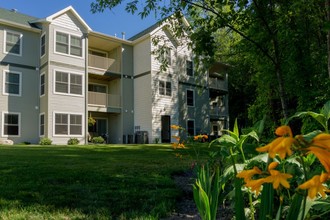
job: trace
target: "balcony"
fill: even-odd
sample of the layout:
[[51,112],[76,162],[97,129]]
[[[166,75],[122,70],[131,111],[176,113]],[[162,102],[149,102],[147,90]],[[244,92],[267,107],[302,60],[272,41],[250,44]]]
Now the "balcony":
[[226,80],[219,78],[211,78],[210,76],[209,81],[209,87],[213,89],[216,89],[224,91],[228,91],[228,85]]
[[89,54],[88,56],[88,60],[89,72],[99,74],[104,74],[104,72],[120,73],[120,60],[105,57]]
[[107,112],[120,113],[121,107],[121,96],[119,95],[109,94],[105,93],[93,92],[88,92],[88,110],[91,111]]
[[225,106],[210,106],[210,115],[211,119],[216,118],[227,116],[228,116],[228,112]]

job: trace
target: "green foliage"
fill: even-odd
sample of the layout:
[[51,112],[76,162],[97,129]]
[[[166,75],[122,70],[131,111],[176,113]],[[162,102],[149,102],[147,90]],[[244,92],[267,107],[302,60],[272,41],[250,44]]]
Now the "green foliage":
[[193,195],[195,203],[200,214],[203,220],[215,220],[217,216],[218,205],[219,195],[221,190],[220,181],[220,170],[218,166],[214,167],[210,167],[207,163],[206,165],[198,166],[197,174],[197,178],[195,183],[193,186]]
[[40,145],[51,145],[52,144],[52,140],[48,138],[44,137],[45,138],[41,138],[39,142]]
[[316,120],[322,127],[325,132],[327,133],[329,132],[329,128],[330,110],[330,100],[326,102],[320,111],[320,113],[318,113],[311,111],[302,112],[298,112],[291,117],[287,120],[287,124],[291,119],[298,117],[298,118],[301,117],[309,116]]
[[96,136],[98,137],[93,137],[92,139],[92,143],[97,144],[104,144],[105,142],[104,138],[101,136]]
[[76,138],[70,138],[67,143],[69,145],[77,145],[81,142]]

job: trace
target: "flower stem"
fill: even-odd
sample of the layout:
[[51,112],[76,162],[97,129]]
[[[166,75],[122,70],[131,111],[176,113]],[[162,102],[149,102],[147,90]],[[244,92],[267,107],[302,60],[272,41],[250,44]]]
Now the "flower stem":
[[[306,207],[307,199],[307,191],[306,189],[304,193],[303,208],[302,213],[301,220],[304,220],[305,211]],[[301,155],[299,156],[300,158],[303,169],[304,175],[304,179],[306,183],[307,180],[307,173],[304,161],[302,156]]]

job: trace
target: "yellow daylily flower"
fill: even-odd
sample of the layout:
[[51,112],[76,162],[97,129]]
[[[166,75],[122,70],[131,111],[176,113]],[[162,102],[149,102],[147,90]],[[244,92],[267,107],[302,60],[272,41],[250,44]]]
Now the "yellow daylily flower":
[[307,153],[312,153],[318,158],[320,162],[328,173],[330,172],[330,151],[323,149],[325,148],[314,147],[310,147],[306,149],[310,151]]
[[268,170],[270,174],[270,176],[266,177],[264,181],[268,183],[272,183],[273,184],[273,188],[276,189],[281,185],[285,187],[286,188],[290,188],[290,184],[288,183],[287,179],[292,178],[292,176],[291,174],[281,173],[281,172],[277,170],[273,170],[278,166],[278,162],[273,162],[268,166]]
[[251,188],[252,193],[254,190],[257,196],[258,195],[259,195],[260,192],[262,187],[262,184],[265,183],[265,179],[263,178],[255,180],[249,180],[245,185],[246,187]]
[[292,132],[290,127],[286,126],[280,126],[280,127],[276,129],[275,133],[280,137],[277,138],[267,145],[263,147],[260,147],[256,149],[259,152],[267,152],[269,153],[269,157],[273,158],[278,154],[281,159],[284,159],[288,154],[288,156],[292,155],[291,145],[295,142],[295,140],[292,135]]
[[275,131],[275,134],[278,136],[286,136],[293,137],[292,131],[290,127],[285,125],[283,126],[278,127]]
[[176,125],[171,125],[171,129],[175,130],[179,130],[180,128],[180,126]]
[[244,182],[247,183],[251,180],[252,176],[254,176],[256,174],[261,174],[262,172],[258,167],[254,166],[253,169],[249,170],[244,170],[237,174],[236,177],[240,178],[244,178]]
[[320,134],[319,134],[315,137],[313,139],[311,143],[312,146],[315,146],[324,148],[330,150],[330,134],[322,133]]
[[285,187],[286,188],[290,188],[290,183],[286,180],[293,177],[292,176],[291,174],[281,173],[280,171],[276,170],[271,170],[269,171],[271,175],[265,178],[265,182],[274,184],[273,185],[273,188],[276,189],[281,185]]
[[329,174],[325,173],[320,174],[322,175],[316,175],[311,179],[300,185],[298,188],[303,189],[307,189],[308,191],[308,197],[312,199],[314,199],[318,193],[322,195],[323,198],[327,197],[326,196],[325,192],[329,192],[329,190],[325,185],[324,187],[323,183],[326,182],[329,177]]

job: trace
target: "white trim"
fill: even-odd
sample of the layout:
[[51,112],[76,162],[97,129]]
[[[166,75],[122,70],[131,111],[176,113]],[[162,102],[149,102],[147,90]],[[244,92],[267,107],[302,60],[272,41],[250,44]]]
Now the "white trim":
[[[84,73],[71,71],[60,69],[54,69],[53,72],[53,94],[62,95],[78,97],[84,97],[85,93],[84,95],[85,88],[84,90],[85,80]],[[68,74],[68,93],[66,93],[56,92],[56,72],[63,72]],[[78,75],[80,75],[82,78],[82,94],[74,94],[70,93],[70,82],[71,78],[70,77],[71,74]]]
[[[22,72],[20,72],[9,70],[3,70],[3,82],[2,84],[3,88],[3,92],[2,90],[3,95],[12,96],[16,96],[21,97],[22,95]],[[5,83],[6,85],[6,73],[18,74],[19,76],[19,94],[6,93],[5,88],[6,88]]]
[[[70,112],[66,112],[54,111],[53,113],[53,117],[52,121],[53,125],[53,132],[52,132],[54,137],[83,137],[84,135],[85,128],[84,123],[85,120],[84,113]],[[64,114],[68,115],[68,122],[67,124],[68,134],[64,135],[65,134],[55,134],[55,115],[57,114]],[[70,115],[81,115],[82,119],[82,125],[81,123],[82,128],[81,131],[81,135],[74,135],[70,134]]]
[[68,13],[66,12],[71,11],[78,19],[84,26],[88,31],[90,31],[92,30],[88,25],[74,9],[72,6],[69,6],[57,12],[50,16],[49,16],[45,19],[40,19],[35,21],[35,22],[39,22],[46,21],[51,22],[58,17],[63,14]]
[[[67,31],[58,30],[54,30],[54,54],[57,54],[66,56],[74,58],[83,59],[85,59],[85,42],[84,44],[85,38],[84,39],[83,35],[74,34]],[[67,53],[63,53],[56,51],[56,43],[57,43],[56,39],[57,33],[67,34],[68,36],[68,55]],[[81,43],[82,55],[80,56],[72,55],[71,52],[71,36],[73,36],[81,38]]]
[[[4,32],[4,41],[3,52],[4,54],[8,54],[16,56],[22,56],[23,46],[23,34],[19,32],[14,31],[5,29]],[[20,36],[20,50],[19,54],[11,53],[6,51],[7,44],[6,46],[7,40],[7,32],[9,33],[16,34]]]
[[[39,96],[41,97],[45,96],[46,90],[46,77],[45,72],[42,72],[39,77]],[[41,94],[41,77],[44,76],[44,92],[45,93]]]
[[[187,87],[186,92],[186,102],[185,102],[188,107],[195,107],[195,90],[193,89],[188,89]],[[193,92],[193,105],[188,105],[188,91],[187,93],[188,90]]]
[[[45,130],[46,122],[45,113],[43,112],[39,114],[39,137],[44,137],[45,136]],[[40,130],[41,124],[41,118],[42,114],[44,117],[44,125],[43,123],[44,127],[43,133],[44,133],[42,136],[41,133],[41,128]]]
[[[21,113],[19,112],[13,112],[3,111],[2,113],[2,117],[1,128],[2,132],[1,133],[2,137],[20,137],[21,135]],[[19,115],[18,116],[18,135],[5,135],[4,132],[4,122],[5,114]]]
[[[169,98],[172,97],[173,91],[172,81],[162,80],[158,80],[158,95],[165,98],[165,97]],[[160,91],[160,82],[164,82],[164,94],[161,94]],[[171,91],[171,95],[168,95],[166,94],[167,86],[168,83],[170,83],[171,87],[170,93]]]

